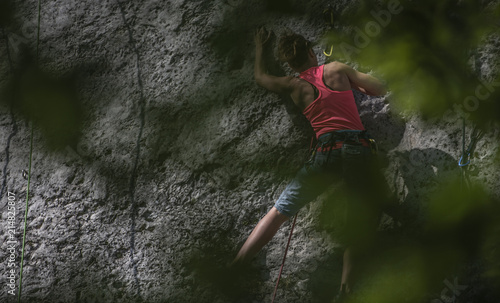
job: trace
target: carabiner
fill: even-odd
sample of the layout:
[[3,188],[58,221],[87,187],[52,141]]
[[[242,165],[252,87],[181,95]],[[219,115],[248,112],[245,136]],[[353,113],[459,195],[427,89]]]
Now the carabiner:
[[470,162],[470,153],[467,154],[467,159],[468,159],[467,163],[462,163],[464,155],[461,156],[458,162],[458,165],[461,167],[467,166]]
[[330,52],[328,53],[326,53],[326,49],[324,52],[323,50],[324,55],[327,55],[325,56],[330,57],[332,55],[333,49],[333,44],[330,48]]

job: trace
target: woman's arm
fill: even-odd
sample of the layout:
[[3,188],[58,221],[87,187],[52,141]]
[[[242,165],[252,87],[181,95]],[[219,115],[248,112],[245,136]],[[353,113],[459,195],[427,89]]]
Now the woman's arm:
[[348,77],[351,84],[352,88],[360,91],[368,95],[378,96],[387,94],[386,86],[378,79],[370,75],[356,71],[351,67],[345,64],[341,64],[342,71],[344,71]]
[[293,77],[278,77],[268,74],[266,70],[263,55],[263,51],[264,45],[269,39],[271,32],[266,30],[263,26],[259,29],[258,29],[254,37],[256,48],[256,54],[254,70],[254,76],[257,83],[261,86],[269,90],[277,93],[286,94],[290,94],[292,90],[292,83]]

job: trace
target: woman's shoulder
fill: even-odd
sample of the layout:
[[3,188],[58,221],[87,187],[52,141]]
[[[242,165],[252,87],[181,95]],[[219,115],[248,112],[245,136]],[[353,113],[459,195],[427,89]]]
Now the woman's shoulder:
[[349,66],[343,63],[337,61],[333,61],[324,65],[324,69],[325,71],[338,72],[345,71],[346,68],[349,68]]

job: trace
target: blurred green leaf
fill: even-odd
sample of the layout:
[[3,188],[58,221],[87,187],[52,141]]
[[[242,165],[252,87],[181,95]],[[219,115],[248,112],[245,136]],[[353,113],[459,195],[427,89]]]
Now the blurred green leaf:
[[373,2],[363,1],[358,10],[349,13],[338,22],[339,30],[326,35],[325,39],[334,45],[334,54],[339,60],[359,62],[361,66],[375,68],[387,82],[395,98],[391,102],[398,111],[416,110],[427,116],[441,116],[446,110],[453,109],[453,104],[461,104],[468,95],[474,94],[479,81],[469,63],[471,54],[481,45],[488,34],[498,33],[498,4],[481,5],[474,1],[459,1],[455,0],[437,1],[423,0],[425,1],[389,1],[379,5]]
[[430,232],[434,231],[454,229],[460,228],[461,224],[472,222],[481,221],[487,214],[487,210],[490,203],[487,192],[480,186],[476,184],[472,184],[467,190],[458,177],[442,185],[431,198],[429,202],[429,211],[427,227]]

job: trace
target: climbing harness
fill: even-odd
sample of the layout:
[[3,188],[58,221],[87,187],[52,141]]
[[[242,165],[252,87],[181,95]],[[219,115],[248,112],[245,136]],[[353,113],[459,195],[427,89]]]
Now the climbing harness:
[[346,131],[338,131],[325,134],[320,137],[314,148],[311,148],[310,155],[307,164],[313,164],[317,152],[328,152],[326,161],[328,162],[332,150],[337,149],[341,149],[341,155],[357,153],[356,154],[361,153],[360,148],[365,147],[370,147],[371,153],[376,156],[378,150],[377,145],[374,139],[364,131],[353,131],[350,130]]
[[[22,280],[24,257],[27,225],[27,221],[29,202],[29,195],[31,176],[32,157],[33,151],[33,135],[34,131],[33,122],[31,122],[30,143],[29,166],[28,165],[27,179],[28,181],[26,197],[26,204],[24,220],[24,226],[21,257],[20,271],[19,286],[18,299],[18,303],[22,302],[21,301],[22,285]],[[37,31],[36,54],[36,63],[38,66],[39,56],[39,50],[40,32],[41,0],[38,0],[38,10]]]
[[274,291],[272,301],[272,303],[274,303],[278,287],[282,273],[284,266],[288,250],[291,239],[298,214],[296,214],[291,228],[290,233],[283,258],[277,281]]
[[[334,13],[333,9],[330,4],[323,12],[323,16],[325,20],[325,23],[329,25],[330,29],[333,29],[334,21],[333,15]],[[333,45],[334,44],[330,45],[329,51],[327,54],[328,45],[326,48],[323,52],[325,56],[329,57],[332,56],[333,52]]]

